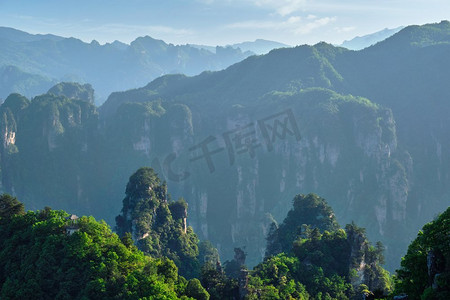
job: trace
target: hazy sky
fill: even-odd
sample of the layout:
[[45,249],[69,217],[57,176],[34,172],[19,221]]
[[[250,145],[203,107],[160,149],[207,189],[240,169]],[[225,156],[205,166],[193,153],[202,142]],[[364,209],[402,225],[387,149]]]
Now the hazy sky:
[[148,35],[175,44],[191,43],[213,45],[222,45],[254,40],[258,38],[279,41],[290,45],[311,44],[321,41],[339,44],[344,40],[370,33],[386,28],[393,28],[404,25],[432,23],[450,19],[450,0],[219,0],[31,0],[0,0],[0,26],[12,27],[32,33],[50,33],[67,37],[73,36],[88,42],[94,39],[102,43],[118,40],[128,43],[140,36]]

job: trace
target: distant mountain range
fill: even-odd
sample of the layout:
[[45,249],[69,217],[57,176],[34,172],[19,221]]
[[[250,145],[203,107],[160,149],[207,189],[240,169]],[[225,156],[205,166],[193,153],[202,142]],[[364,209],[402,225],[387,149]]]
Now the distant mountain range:
[[12,93],[19,93],[28,97],[32,97],[41,94],[47,90],[57,82],[57,79],[52,79],[44,75],[40,75],[26,72],[14,65],[5,65],[0,67],[0,99],[4,99],[8,95]]
[[188,45],[178,45],[168,44],[161,40],[157,40],[147,36],[138,38],[129,45],[117,41],[112,43],[101,45],[97,42],[86,43],[74,38],[65,38],[52,35],[34,35],[10,28],[0,27],[0,98],[5,98],[10,92],[19,92],[29,97],[46,92],[55,82],[66,81],[75,81],[83,83],[91,83],[95,89],[97,98],[96,104],[101,104],[111,92],[118,90],[124,90],[141,86],[161,75],[179,73],[190,75],[195,75],[207,70],[220,70],[253,54],[249,52],[244,53],[239,49],[228,47],[217,47],[214,52],[195,48]]
[[[227,47],[231,47],[235,49],[240,49],[244,52],[251,52],[258,55],[265,54],[274,49],[281,48],[292,47],[292,46],[278,42],[261,39],[258,39],[252,42],[246,42],[238,43],[230,45],[227,45]],[[189,44],[192,46],[198,48],[207,50],[213,52],[215,52],[216,47],[203,45]]]
[[90,44],[74,38],[66,38],[48,34],[44,35],[40,34],[35,35],[10,28],[0,27],[0,99],[5,98],[12,92],[17,92],[30,97],[46,92],[55,82],[68,81],[73,81],[92,84],[96,92],[96,104],[99,105],[114,91],[139,87],[162,75],[180,73],[188,75],[196,75],[204,71],[221,70],[252,55],[265,53],[275,48],[288,46],[283,44],[264,40],[259,40],[223,47],[219,46],[215,47],[191,45],[178,45],[168,44],[161,40],[157,40],[147,36],[138,38],[129,45],[118,41],[101,45],[93,40]]
[[[183,45],[168,44],[161,40],[157,40],[147,36],[138,38],[128,45],[119,41],[101,45],[93,40],[90,44],[74,38],[66,38],[49,34],[31,34],[11,28],[0,27],[0,100],[6,98],[11,92],[18,92],[28,97],[32,97],[45,92],[55,83],[63,81],[70,81],[91,84],[96,91],[96,105],[102,104],[112,91],[125,90],[139,87],[160,76],[167,74],[176,74],[197,75],[204,71],[215,71],[223,69],[252,55],[266,54],[273,49],[291,47],[285,44],[261,39],[250,42],[244,42],[227,46]],[[341,45],[350,49],[361,49],[385,38],[399,30],[399,28],[391,30],[386,30],[370,35],[356,38]]]
[[344,47],[351,50],[360,50],[366,48],[386,39],[391,36],[400,31],[405,26],[401,26],[396,28],[392,29],[387,28],[377,32],[359,37],[358,36],[348,41],[344,41],[340,46]]

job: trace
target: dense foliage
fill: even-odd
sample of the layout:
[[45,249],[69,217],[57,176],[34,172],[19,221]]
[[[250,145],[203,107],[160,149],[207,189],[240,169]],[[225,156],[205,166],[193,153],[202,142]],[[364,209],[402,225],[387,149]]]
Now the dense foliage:
[[245,265],[245,254],[243,250],[239,248],[234,248],[235,254],[233,260],[224,262],[224,269],[219,262],[215,264],[207,261],[202,267],[200,276],[202,284],[211,296],[211,300],[229,300],[243,298],[246,289],[245,284],[245,277],[247,273],[247,269]]
[[[299,195],[294,198],[294,207],[285,219],[284,226],[274,230],[272,234],[282,230],[296,232],[292,238],[291,247],[287,251],[274,255],[269,256],[252,270],[248,270],[245,265],[245,253],[242,249],[234,248],[235,255],[233,260],[225,262],[224,268],[220,265],[205,264],[202,270],[201,282],[213,299],[360,299],[364,296],[368,299],[378,299],[387,297],[392,289],[391,279],[388,272],[381,267],[383,260],[383,246],[379,243],[372,247],[365,234],[365,230],[352,223],[347,225],[345,229],[340,229],[335,219],[331,217],[333,213],[324,200],[316,195]],[[304,222],[301,227],[296,225],[291,228],[286,224],[300,212],[309,211],[308,218],[303,218]],[[320,231],[320,227],[327,224],[333,229]],[[325,210],[330,219],[324,221],[321,217]]]
[[316,228],[322,232],[326,230],[331,231],[337,230],[339,227],[333,212],[331,208],[324,199],[314,194],[310,194],[306,195],[298,195],[293,198],[293,208],[289,211],[287,216],[279,227],[274,222],[271,226],[267,239],[267,247],[266,256],[275,255],[282,252],[290,252],[294,241],[305,229],[302,225],[308,224],[312,228]]
[[153,258],[146,256],[133,245],[119,239],[104,222],[98,222],[92,217],[77,218],[62,211],[55,211],[48,208],[41,211],[24,213],[16,199],[4,194],[0,199],[1,214],[0,219],[0,295],[1,299],[176,299],[189,296],[198,299],[206,299],[210,297],[197,280],[187,281],[178,275],[176,265],[168,258]]
[[[176,257],[183,267],[188,260],[179,249],[171,249],[169,245],[157,239],[170,237],[173,229],[169,225],[149,229],[158,231],[159,235],[150,234],[154,243],[158,242],[165,247],[158,252],[144,254],[136,247],[131,232],[122,232],[122,239],[111,231],[105,222],[98,222],[92,217],[80,217],[47,208],[40,211],[24,211],[24,206],[15,198],[5,194],[0,197],[0,295],[2,299],[210,299],[362,299],[384,299],[392,290],[390,274],[381,267],[383,260],[383,246],[379,242],[373,247],[368,240],[364,230],[353,223],[346,225],[345,229],[321,230],[317,221],[324,209],[329,213],[333,213],[324,200],[316,195],[299,195],[294,198],[294,207],[286,218],[284,224],[299,211],[310,210],[317,214],[309,217],[313,224],[304,223],[297,232],[289,251],[269,256],[252,270],[248,270],[245,265],[246,252],[236,247],[234,259],[221,266],[216,249],[208,242],[198,244],[200,254],[196,258],[203,257],[204,263],[194,278],[188,281],[178,274],[178,267],[167,256]],[[448,299],[449,273],[448,259],[450,248],[449,233],[450,207],[431,223],[425,225],[415,241],[410,246],[395,279],[395,295],[406,293],[410,299]],[[151,168],[141,168],[131,176],[127,191],[128,196],[149,200],[167,197],[165,185],[161,184]],[[186,204],[182,201],[169,202],[171,216],[185,217]],[[333,219],[333,227],[339,225]],[[154,215],[157,223],[160,216]]]
[[424,225],[417,237],[409,246],[406,255],[402,258],[401,267],[397,272],[396,283],[396,294],[406,293],[410,299],[450,299],[450,207],[447,210],[441,214],[433,221]]
[[289,236],[291,241],[291,247],[277,255],[267,257],[264,262],[256,266],[249,279],[248,288],[248,299],[306,299],[310,297],[314,299],[359,299],[363,293],[367,296],[383,297],[388,295],[392,288],[389,275],[381,266],[383,259],[383,247],[379,242],[375,247],[370,244],[365,234],[365,230],[349,223],[344,230],[340,228],[333,216],[333,212],[324,199],[312,194],[308,195],[299,195],[294,198],[294,207],[288,214],[282,225],[277,229],[273,229],[268,238],[268,247],[274,245],[274,237]]

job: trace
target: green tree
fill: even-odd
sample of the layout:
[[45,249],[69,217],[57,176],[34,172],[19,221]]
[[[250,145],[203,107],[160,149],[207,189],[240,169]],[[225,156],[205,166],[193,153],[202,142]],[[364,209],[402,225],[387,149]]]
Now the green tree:
[[[152,258],[145,255],[130,243],[130,236],[126,235],[122,240],[112,232],[105,222],[98,222],[92,217],[84,217],[68,220],[68,214],[63,211],[55,211],[48,208],[42,211],[9,215],[9,222],[0,222],[0,299],[7,299],[178,299],[186,296],[186,285],[190,286],[188,292],[208,300],[207,294],[197,282],[189,283],[178,275],[178,270],[174,262],[166,258]],[[11,203],[17,204],[15,198],[2,196]],[[75,226],[76,231],[69,234],[67,228]]]
[[410,299],[450,299],[450,207],[433,221],[424,225],[414,241],[409,246],[406,255],[402,258],[401,267],[397,272],[395,283],[395,294],[406,293]]
[[195,278],[188,281],[185,292],[186,295],[195,299],[202,300],[209,300],[210,296],[209,294],[203,287],[198,279]]
[[293,207],[288,213],[282,224],[276,229],[276,225],[272,225],[267,238],[267,243],[266,256],[275,255],[282,252],[289,252],[292,248],[293,243],[299,234],[303,233],[305,229],[304,224],[308,225],[312,229],[317,228],[321,233],[325,230],[331,231],[339,229],[339,227],[333,211],[326,201],[326,200],[314,194],[309,194],[307,195],[296,195],[293,200]]
[[0,197],[0,221],[3,220],[7,220],[11,218],[13,216],[18,214],[23,216],[24,212],[24,205],[15,198],[7,194],[2,194]]
[[[381,242],[372,247],[365,234],[365,229],[359,227],[354,223],[346,225],[345,230],[338,227],[332,210],[323,199],[313,194],[305,196],[300,194],[294,198],[294,208],[290,210],[286,218],[278,228],[274,224],[269,232],[268,243],[268,248],[275,249],[281,245],[284,250],[281,254],[269,256],[260,264],[254,268],[249,280],[249,299],[265,298],[270,299],[311,298],[318,299],[346,299],[360,297],[362,292],[358,292],[358,272],[363,274],[362,279],[370,294],[385,297],[391,290],[389,273],[381,267],[383,247]],[[291,241],[291,245],[287,246],[287,241]]]

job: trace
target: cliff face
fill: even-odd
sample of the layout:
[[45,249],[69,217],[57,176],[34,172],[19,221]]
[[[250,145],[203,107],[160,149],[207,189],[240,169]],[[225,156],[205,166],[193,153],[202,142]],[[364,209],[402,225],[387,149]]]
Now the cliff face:
[[1,150],[3,191],[23,197],[29,207],[34,209],[42,208],[47,198],[48,204],[56,208],[72,208],[78,213],[83,211],[85,207],[89,207],[89,201],[88,184],[92,179],[89,174],[92,170],[87,160],[94,147],[94,138],[96,131],[97,115],[94,106],[81,100],[69,100],[63,96],[45,95],[36,97],[31,101],[17,94],[11,94],[1,107],[3,117],[1,122],[2,130],[1,142],[3,146]]
[[[345,79],[346,90],[352,94],[363,95],[372,101],[390,108],[395,116],[397,135],[401,151],[407,150],[410,158],[404,157],[411,162],[403,165],[408,176],[409,192],[406,196],[400,187],[392,196],[406,200],[407,219],[416,220],[420,219],[426,222],[448,206],[450,200],[447,186],[450,181],[450,160],[442,153],[449,153],[450,145],[447,132],[450,130],[449,113],[450,86],[445,83],[449,78],[450,61],[448,55],[450,48],[450,22],[444,21],[438,24],[430,24],[423,26],[410,26],[385,41],[361,51],[340,56],[335,62],[336,68]],[[413,221],[409,225],[414,227],[414,232],[420,229],[420,223]],[[399,182],[392,181],[389,186],[398,186]],[[395,219],[400,220],[403,216],[397,215]],[[427,198],[427,205],[422,204]],[[407,236],[412,239],[414,234]],[[397,223],[391,226],[401,226]]]
[[[408,177],[411,161],[407,153],[398,152],[395,123],[391,111],[362,98],[340,95],[325,89],[310,89],[298,93],[270,94],[261,99],[261,103],[225,106],[221,111],[208,111],[191,103],[183,104],[160,100],[122,104],[112,118],[98,125],[95,108],[87,102],[49,95],[36,98],[24,109],[18,133],[3,123],[3,145],[11,145],[12,135],[17,137],[17,158],[15,167],[4,165],[4,191],[15,193],[36,207],[47,205],[95,214],[110,221],[120,210],[120,198],[128,175],[142,165],[152,166],[167,183],[173,197],[183,196],[189,204],[190,223],[201,238],[210,239],[218,248],[225,259],[230,258],[234,247],[246,247],[249,265],[255,264],[263,258],[266,245],[265,237],[273,220],[282,220],[288,211],[293,195],[304,192],[314,192],[328,198],[339,219],[348,222],[354,220],[367,227],[370,235],[384,241],[391,231],[387,229],[390,224],[404,224],[406,216],[406,202],[409,189]],[[12,168],[19,173],[11,173]]]
[[[384,241],[390,224],[405,222],[407,194],[409,190],[408,174],[411,162],[407,152],[398,152],[395,123],[392,112],[365,99],[349,96],[342,96],[325,89],[311,89],[304,92],[267,95],[258,103],[253,104],[224,106],[220,111],[207,110],[192,103],[175,105],[168,102],[159,102],[160,114],[153,113],[140,118],[138,113],[128,118],[125,108],[132,104],[124,104],[118,110],[110,126],[122,125],[111,131],[120,136],[119,127],[125,134],[128,142],[122,147],[127,148],[128,158],[118,154],[115,164],[122,165],[126,161],[133,165],[150,164],[168,183],[172,195],[185,197],[190,207],[190,223],[201,238],[210,239],[218,248],[225,259],[230,258],[234,247],[246,247],[249,265],[255,264],[263,258],[266,245],[265,238],[273,218],[279,221],[286,215],[293,195],[303,192],[314,192],[328,198],[339,219],[345,222],[355,221],[369,228],[369,235]],[[118,191],[112,190],[109,197],[117,197]],[[132,124],[121,123],[123,118]],[[145,104],[134,103],[139,107]]]
[[[355,99],[333,95],[328,99],[311,103],[314,98],[320,97],[323,91],[312,91],[299,95],[291,96],[275,101],[285,103],[284,107],[270,108],[257,114],[250,108],[231,121],[229,116],[222,119],[223,128],[217,128],[218,136],[231,130],[227,124],[238,124],[242,126],[269,118],[279,112],[292,112],[295,121],[287,126],[297,126],[300,136],[290,135],[295,131],[290,127],[285,128],[285,132],[278,126],[278,135],[272,131],[275,138],[274,144],[264,144],[264,137],[257,127],[248,127],[259,133],[254,144],[261,143],[252,156],[251,149],[242,154],[234,153],[236,159],[231,165],[229,155],[224,157],[214,156],[215,169],[213,173],[206,168],[204,158],[201,166],[190,166],[194,168],[189,184],[199,189],[189,196],[188,201],[194,200],[193,213],[198,215],[198,223],[193,225],[219,245],[247,246],[251,263],[251,258],[261,259],[265,249],[264,238],[267,232],[267,212],[280,221],[286,214],[292,197],[299,192],[313,192],[328,198],[339,219],[348,222],[354,220],[369,228],[369,235],[382,240],[392,223],[404,223],[406,215],[406,203],[408,191],[408,174],[405,166],[409,161],[398,154],[393,118],[390,110],[359,102]],[[286,122],[285,115],[280,115],[280,122]],[[180,183],[169,183],[169,188]],[[228,220],[224,225],[219,219]],[[276,124],[277,119],[270,119]]]

